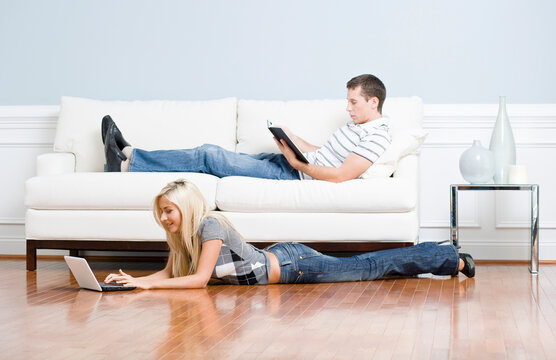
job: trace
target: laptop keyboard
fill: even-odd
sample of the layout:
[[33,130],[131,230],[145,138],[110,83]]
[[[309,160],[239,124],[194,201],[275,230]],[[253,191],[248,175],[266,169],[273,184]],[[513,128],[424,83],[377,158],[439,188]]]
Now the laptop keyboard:
[[134,287],[130,287],[122,285],[124,284],[113,283],[109,283],[99,282],[99,284],[103,290],[132,290],[136,288]]
[[102,282],[98,283],[102,286],[109,287],[119,286],[123,286],[123,284],[113,283],[107,283]]

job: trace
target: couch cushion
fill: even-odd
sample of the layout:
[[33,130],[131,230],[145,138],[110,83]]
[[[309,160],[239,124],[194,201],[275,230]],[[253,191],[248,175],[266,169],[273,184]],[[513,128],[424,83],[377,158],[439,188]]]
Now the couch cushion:
[[136,147],[148,150],[189,148],[208,143],[219,145],[234,152],[236,143],[236,128],[237,102],[235,98],[207,101],[102,101],[70,97],[62,97],[54,147],[54,151],[74,153],[76,158],[76,172],[103,171],[104,156],[100,130],[102,117],[109,114],[121,130],[126,140]]
[[226,177],[219,181],[216,197],[216,202],[218,209],[226,211],[249,212],[349,212],[369,213],[376,212],[406,212],[415,209],[417,198],[417,186],[410,179],[398,178],[357,179],[339,183],[334,183],[315,180],[305,181],[272,180],[241,177]]
[[393,242],[413,242],[417,239],[419,227],[419,218],[416,210],[408,212],[398,213],[255,213],[233,212],[221,212],[227,217],[246,240],[252,242],[274,242],[289,241],[312,242],[341,242],[345,241],[354,242],[384,241]]
[[[418,234],[418,216],[416,211],[400,213],[359,214],[347,213],[255,213],[221,212],[228,218],[247,241],[262,242],[293,241],[319,242],[362,241],[415,241]],[[94,240],[165,241],[165,234],[162,228],[156,224],[151,211],[143,210],[129,210],[125,211],[113,210],[40,210],[28,209],[26,215],[25,238],[32,239],[80,240]]]
[[392,139],[391,145],[386,150],[368,170],[363,173],[359,178],[366,179],[380,177],[389,177],[397,170],[400,159],[408,155],[418,155],[421,147],[428,133],[424,130],[420,128],[396,128],[391,130]]
[[[28,209],[26,213],[25,235],[27,239],[74,240],[104,240],[108,241],[115,240],[144,241],[165,241],[165,232],[155,221],[152,211],[144,210],[128,210],[124,211],[118,210],[44,210]],[[131,244],[131,249],[135,246]]]
[[346,100],[279,101],[239,100],[238,104],[237,151],[246,153],[279,152],[278,148],[272,139],[272,135],[265,124],[268,119],[275,124],[289,127],[293,132],[312,144],[319,145],[325,142],[331,133],[351,119],[345,110]]
[[[239,100],[238,105],[237,134],[237,151],[246,153],[279,152],[266,125],[266,119],[277,125],[284,125],[290,128],[294,133],[310,143],[320,147],[333,132],[351,119],[346,111],[347,100],[343,99],[335,100],[277,101]],[[391,120],[390,124],[392,129],[399,128],[422,128],[422,100],[418,97],[394,97],[386,99],[383,108],[383,114]]]
[[215,196],[218,178],[209,174],[186,173],[74,173],[59,175],[34,177],[25,182],[25,205],[32,209],[115,210],[151,210],[153,199],[167,183],[179,178],[184,178],[191,181],[198,186],[207,201],[210,210],[215,209]]

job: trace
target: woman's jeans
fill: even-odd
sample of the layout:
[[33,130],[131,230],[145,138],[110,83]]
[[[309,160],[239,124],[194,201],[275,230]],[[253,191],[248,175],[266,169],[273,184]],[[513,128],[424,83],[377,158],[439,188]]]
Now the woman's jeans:
[[266,249],[276,255],[281,267],[280,283],[316,283],[373,280],[392,275],[405,276],[411,276],[426,273],[431,273],[437,275],[457,275],[459,265],[459,256],[455,247],[451,245],[439,245],[433,242],[426,242],[414,246],[366,253],[350,257],[335,257],[322,254],[304,245],[297,243],[277,243]]
[[290,165],[282,154],[265,153],[257,154],[248,154],[231,152],[215,145],[206,144],[193,149],[148,151],[137,149],[133,150],[129,171],[134,172],[197,172],[211,174],[219,177],[234,176],[241,176],[285,180],[300,180],[299,172]]

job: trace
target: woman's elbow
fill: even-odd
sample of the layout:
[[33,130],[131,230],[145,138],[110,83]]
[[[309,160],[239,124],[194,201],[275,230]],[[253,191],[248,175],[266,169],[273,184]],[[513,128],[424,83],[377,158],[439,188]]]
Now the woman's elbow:
[[207,287],[210,280],[210,276],[199,276],[196,280],[195,284],[197,288],[205,288]]

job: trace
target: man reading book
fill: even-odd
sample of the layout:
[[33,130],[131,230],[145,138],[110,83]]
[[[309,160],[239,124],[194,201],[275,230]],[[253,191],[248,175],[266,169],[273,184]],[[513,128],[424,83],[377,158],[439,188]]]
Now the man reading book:
[[105,148],[106,163],[104,171],[161,172],[199,172],[212,174],[219,177],[232,176],[244,176],[273,179],[290,180],[302,180],[313,179],[340,182],[357,178],[367,170],[380,156],[391,143],[388,120],[382,117],[382,106],[386,96],[386,90],[382,82],[374,75],[366,74],[351,79],[347,84],[347,110],[352,120],[334,132],[321,148],[308,143],[285,128],[282,128],[304,154],[309,163],[301,162],[284,140],[279,141],[274,138],[282,154],[263,153],[259,154],[242,154],[229,151],[215,145],[206,144],[192,149],[147,151],[131,147],[125,140],[116,125],[108,115],[103,118],[101,131]]

